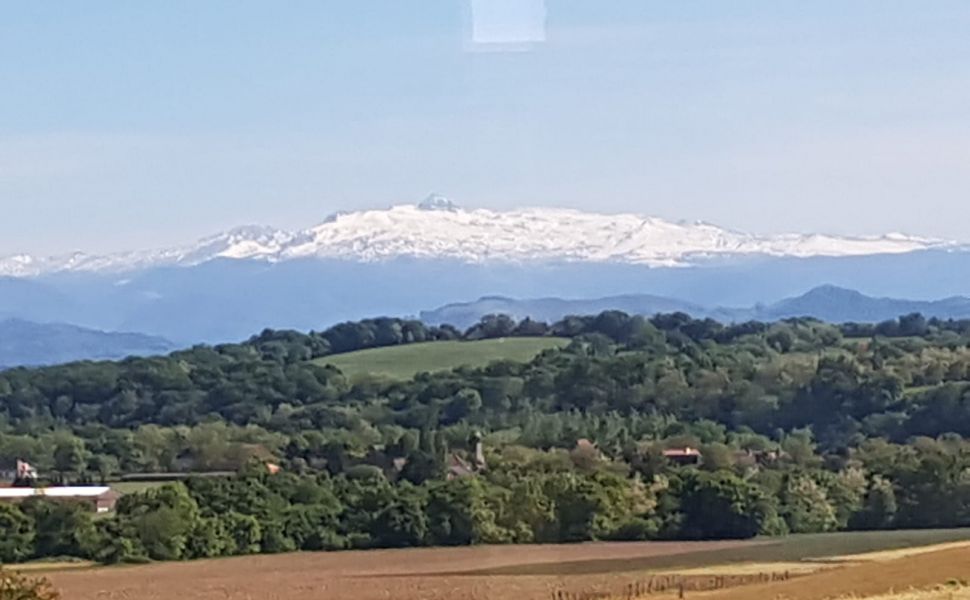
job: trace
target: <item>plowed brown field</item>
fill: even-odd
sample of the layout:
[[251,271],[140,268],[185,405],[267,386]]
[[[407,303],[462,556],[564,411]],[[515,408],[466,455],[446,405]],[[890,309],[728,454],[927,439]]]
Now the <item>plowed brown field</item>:
[[723,591],[699,594],[695,597],[706,600],[825,600],[849,596],[863,598],[891,592],[931,587],[954,580],[970,581],[970,546],[908,556],[891,560],[866,563],[827,570],[784,582],[747,586]]
[[535,575],[477,574],[473,571],[530,565],[571,564],[587,561],[626,565],[639,559],[747,547],[757,542],[700,542],[680,543],[646,542],[540,546],[514,546],[393,550],[329,553],[304,553],[66,571],[46,574],[67,600],[225,600],[295,600],[314,599],[339,600],[548,600],[554,590],[609,591],[642,577],[642,573],[564,573]]

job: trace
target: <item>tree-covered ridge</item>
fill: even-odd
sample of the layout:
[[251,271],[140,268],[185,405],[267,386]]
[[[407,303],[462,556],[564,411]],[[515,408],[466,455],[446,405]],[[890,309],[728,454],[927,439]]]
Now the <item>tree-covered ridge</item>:
[[[622,435],[634,438],[658,434],[647,423],[670,418],[686,421],[711,420],[731,430],[745,428],[777,438],[776,432],[810,426],[826,449],[843,448],[862,437],[882,436],[901,442],[911,435],[967,434],[970,424],[959,414],[963,383],[968,379],[970,321],[928,321],[916,315],[875,326],[851,324],[836,326],[808,320],[730,325],[673,314],[646,319],[609,311],[595,317],[572,317],[552,325],[492,316],[462,334],[449,327],[427,328],[419,322],[382,319],[339,325],[321,334],[267,331],[241,344],[196,347],[163,357],[133,358],[117,362],[82,362],[53,367],[0,371],[0,417],[4,433],[40,433],[55,428],[114,428],[191,426],[217,421],[292,435],[304,430],[377,431],[380,427],[439,428],[463,422],[491,431],[520,427],[523,436],[540,417],[593,422],[616,420],[625,424]],[[520,335],[568,337],[574,341],[563,349],[549,349],[528,364],[498,362],[483,368],[420,375],[405,383],[363,379],[352,383],[336,369],[313,359],[356,349],[444,339],[472,340]],[[611,445],[626,439],[600,439],[592,429],[559,439],[525,440],[528,445],[568,445],[581,435]]]
[[[85,526],[85,512],[39,500],[0,510],[0,528],[13,540],[0,549],[7,560],[56,554],[78,554],[106,560],[191,557],[282,550],[503,542],[732,537],[841,529],[970,525],[970,447],[962,438],[970,433],[970,322],[926,320],[916,314],[878,325],[832,325],[810,320],[724,325],[679,314],[645,318],[610,312],[593,317],[573,317],[551,325],[492,316],[466,332],[389,319],[342,325],[322,333],[265,332],[242,344],[195,348],[163,357],[0,372],[0,459],[24,458],[57,478],[75,481],[109,479],[122,472],[234,469],[271,459],[283,465],[283,473],[270,476],[258,469],[238,478],[196,480],[124,498],[116,517]],[[483,367],[420,375],[409,381],[353,380],[313,359],[358,348],[441,339],[479,339],[512,335],[568,337],[570,345],[546,351],[528,363],[499,362]],[[699,448],[700,464],[681,464],[663,450]],[[468,468],[479,433],[483,435],[487,468]]]

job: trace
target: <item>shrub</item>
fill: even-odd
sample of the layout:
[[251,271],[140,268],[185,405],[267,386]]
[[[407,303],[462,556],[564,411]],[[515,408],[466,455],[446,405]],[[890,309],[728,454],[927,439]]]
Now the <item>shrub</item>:
[[23,577],[13,572],[0,569],[0,600],[58,600],[60,596],[45,579],[32,579]]

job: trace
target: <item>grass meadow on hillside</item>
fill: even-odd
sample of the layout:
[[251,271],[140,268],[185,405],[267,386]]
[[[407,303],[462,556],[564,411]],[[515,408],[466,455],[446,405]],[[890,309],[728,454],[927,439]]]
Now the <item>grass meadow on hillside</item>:
[[158,481],[125,481],[113,482],[109,484],[113,490],[121,494],[141,493],[147,490],[165,485],[172,482],[165,480]]
[[498,360],[509,360],[519,362],[528,362],[543,350],[566,345],[569,341],[563,338],[543,337],[513,337],[474,341],[439,341],[369,349],[329,356],[316,360],[320,364],[332,364],[352,379],[364,375],[377,375],[397,379],[408,379],[421,372],[431,372],[449,370],[462,366],[481,367]]

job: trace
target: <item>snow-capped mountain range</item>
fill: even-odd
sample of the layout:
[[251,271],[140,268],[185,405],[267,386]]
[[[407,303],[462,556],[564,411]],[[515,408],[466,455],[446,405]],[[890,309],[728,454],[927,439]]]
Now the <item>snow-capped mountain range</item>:
[[29,277],[62,272],[125,272],[165,266],[194,266],[219,258],[276,262],[317,257],[376,262],[398,258],[449,259],[473,263],[551,261],[629,264],[656,267],[674,267],[717,256],[765,255],[775,257],[854,256],[901,253],[956,246],[951,242],[893,233],[876,237],[846,237],[818,234],[753,235],[702,223],[677,223],[637,214],[604,214],[557,208],[535,208],[507,211],[462,209],[443,197],[434,194],[419,204],[335,214],[316,226],[295,233],[257,225],[243,227],[206,238],[191,246],[158,250],[143,250],[100,256],[81,253],[52,257],[17,255],[0,258],[0,276]]

